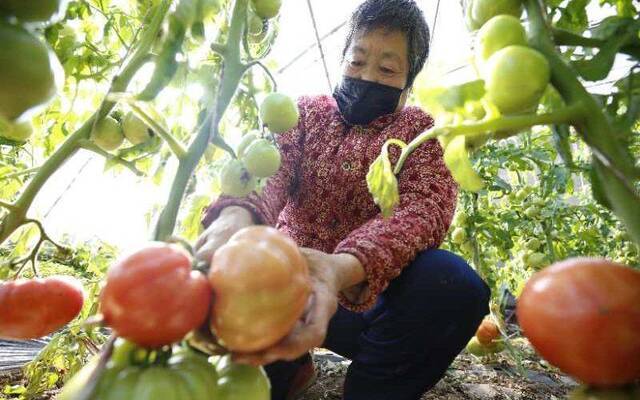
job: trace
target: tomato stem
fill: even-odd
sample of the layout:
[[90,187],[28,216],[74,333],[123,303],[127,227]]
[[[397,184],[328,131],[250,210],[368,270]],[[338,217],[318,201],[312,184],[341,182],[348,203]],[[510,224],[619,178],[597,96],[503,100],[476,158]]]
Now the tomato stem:
[[232,14],[227,43],[223,45],[216,45],[217,50],[223,57],[223,64],[222,73],[215,101],[206,110],[207,117],[199,129],[196,137],[189,147],[186,156],[181,159],[171,189],[167,203],[159,218],[154,234],[154,240],[163,241],[172,235],[175,228],[178,213],[187,185],[193,174],[209,143],[212,142],[233,154],[233,150],[221,140],[219,133],[219,124],[233,97],[247,68],[241,59],[241,42],[246,20],[248,5],[248,0],[236,0]]
[[562,123],[574,123],[582,119],[586,110],[585,106],[580,102],[576,102],[549,113],[541,114],[528,114],[508,116],[500,116],[477,122],[459,124],[461,125],[436,127],[429,129],[414,139],[403,151],[394,171],[395,175],[400,172],[406,160],[411,153],[426,141],[442,136],[474,135],[489,132],[513,132],[512,136],[518,135],[520,130],[532,127],[538,125],[542,125]]
[[90,140],[83,139],[79,141],[78,145],[82,148],[97,154],[105,158],[110,161],[112,161],[125,167],[131,171],[138,176],[144,176],[145,174],[136,167],[134,163],[121,158],[102,149]]
[[141,119],[157,134],[166,142],[171,150],[178,159],[184,159],[187,155],[187,151],[183,146],[163,125],[159,123],[135,103],[131,102],[129,105],[136,115]]

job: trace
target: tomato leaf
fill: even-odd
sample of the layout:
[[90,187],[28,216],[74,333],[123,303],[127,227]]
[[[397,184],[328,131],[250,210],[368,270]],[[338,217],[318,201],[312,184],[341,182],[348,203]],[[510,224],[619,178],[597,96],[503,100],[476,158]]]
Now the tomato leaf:
[[476,102],[481,100],[484,96],[486,92],[483,80],[476,80],[455,86],[451,86],[446,88],[418,88],[416,92],[419,100],[425,107],[436,114],[450,112],[455,112],[464,111],[465,105],[469,102]]
[[610,72],[614,64],[617,55],[620,50],[628,41],[635,34],[633,30],[629,29],[623,34],[613,36],[602,46],[597,55],[590,59],[577,60],[572,62],[573,65],[582,78],[589,81],[599,81],[605,79]]
[[484,188],[484,183],[480,177],[473,168],[466,145],[466,138],[463,136],[457,136],[450,142],[445,150],[444,159],[447,166],[462,189],[469,191],[476,192]]
[[387,151],[383,151],[379,157],[371,164],[367,177],[367,184],[370,192],[373,196],[375,204],[380,207],[382,215],[386,218],[391,216],[395,207],[399,202],[399,196],[398,183],[396,177],[393,172],[393,168],[389,159]]

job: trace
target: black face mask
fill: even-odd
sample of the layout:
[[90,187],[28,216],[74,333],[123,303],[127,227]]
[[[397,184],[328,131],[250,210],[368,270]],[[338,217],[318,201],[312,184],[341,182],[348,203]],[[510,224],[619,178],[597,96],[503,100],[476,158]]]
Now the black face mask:
[[367,125],[379,117],[395,112],[398,106],[403,90],[374,82],[361,80],[344,76],[341,84],[336,87],[333,95],[337,102],[340,111],[345,120],[351,125]]

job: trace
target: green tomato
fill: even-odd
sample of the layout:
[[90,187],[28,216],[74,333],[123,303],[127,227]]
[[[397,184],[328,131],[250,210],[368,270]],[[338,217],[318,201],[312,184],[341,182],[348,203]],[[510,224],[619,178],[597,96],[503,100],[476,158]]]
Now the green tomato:
[[68,4],[68,0],[0,0],[0,14],[7,14],[15,17],[21,22],[40,22],[50,24],[57,22],[64,16]]
[[218,383],[219,387],[219,400],[269,400],[271,397],[270,393],[271,389],[269,380],[263,368],[237,364],[232,363],[228,357],[224,357],[219,362],[217,368],[220,377]]
[[251,132],[247,133],[243,136],[236,149],[236,156],[240,159],[244,157],[246,150],[249,145],[255,141],[260,138],[260,132],[256,131]]
[[542,243],[539,239],[535,238],[530,238],[525,244],[525,248],[529,250],[534,251],[538,250],[542,245]]
[[495,16],[505,14],[511,15],[518,18],[522,15],[523,9],[522,0],[472,0],[469,10],[470,12],[470,17],[473,22],[473,26],[478,28],[483,27],[485,23]]
[[266,97],[261,106],[260,111],[260,115],[263,122],[269,129],[272,133],[283,133],[297,126],[299,118],[299,111],[295,102],[289,97],[283,94],[277,93],[271,93]]
[[533,219],[537,218],[540,214],[540,209],[538,206],[534,205],[532,205],[525,210],[524,213],[527,217]]
[[169,360],[169,368],[183,379],[192,395],[191,399],[196,400],[218,399],[218,374],[214,365],[208,362],[206,357],[200,355],[190,351],[185,352],[174,356]]
[[151,367],[143,370],[137,382],[132,399],[141,400],[155,400],[159,399],[168,400],[184,400],[191,399],[192,395],[186,382],[182,377],[169,369],[161,367]]
[[265,19],[270,19],[278,15],[282,4],[282,0],[251,0],[252,5],[253,9],[260,18]]
[[18,26],[11,25],[0,18],[0,116],[10,121],[22,119],[44,108],[57,93],[64,83],[64,72],[56,56],[46,44],[24,29]]
[[547,261],[546,262],[546,257],[545,255],[541,253],[536,252],[527,256],[525,260],[525,266],[529,268],[537,269],[545,265]]
[[487,60],[496,52],[506,47],[513,45],[518,45],[527,46],[526,32],[519,19],[510,15],[498,15],[490,20],[482,27],[478,33],[475,49],[475,53],[476,63],[481,71],[483,71]]
[[142,373],[143,369],[138,367],[129,367],[118,372],[115,379],[111,382],[106,382],[100,385],[100,389],[98,393],[98,400],[111,400],[134,399],[135,394],[139,379]]
[[13,141],[18,142],[24,142],[30,138],[33,133],[33,127],[30,121],[10,123],[5,126],[0,127],[0,137]]
[[550,67],[546,58],[536,50],[524,46],[512,45],[499,50],[490,57],[485,68],[485,80],[488,97],[498,108],[504,114],[515,114],[535,110],[550,81]]
[[133,355],[138,348],[134,343],[122,338],[117,338],[114,344],[113,351],[109,360],[109,366],[114,367],[125,367],[131,365],[133,360]]
[[123,143],[125,138],[120,125],[114,118],[108,116],[97,123],[91,135],[91,140],[99,147],[105,151],[113,151],[119,148]]
[[471,354],[477,357],[481,357],[489,355],[498,353],[504,350],[504,344],[499,341],[495,341],[489,346],[482,345],[479,341],[475,335],[469,342],[466,347],[466,351]]
[[141,144],[147,142],[151,137],[150,130],[145,123],[132,112],[129,112],[124,118],[122,123],[122,127],[125,138],[131,143],[135,145]]
[[529,194],[529,190],[525,188],[521,189],[520,189],[515,195],[516,200],[521,201],[521,202],[525,200]]
[[249,173],[242,162],[236,159],[229,161],[222,169],[220,172],[220,181],[222,192],[227,195],[235,197],[243,197],[249,195],[256,187],[257,182],[255,177]]
[[243,158],[244,165],[251,175],[261,178],[267,178],[272,176],[279,170],[281,163],[281,156],[279,150],[272,143],[265,139],[258,139],[249,145]]
[[452,233],[451,238],[452,242],[459,245],[463,244],[467,238],[466,230],[465,229],[461,227],[457,227]]

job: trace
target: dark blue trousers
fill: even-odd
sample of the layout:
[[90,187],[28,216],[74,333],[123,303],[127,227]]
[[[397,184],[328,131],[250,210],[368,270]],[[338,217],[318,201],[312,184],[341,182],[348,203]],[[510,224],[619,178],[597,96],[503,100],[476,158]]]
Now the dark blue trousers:
[[[462,258],[443,250],[433,249],[421,252],[402,272],[379,297],[375,307],[363,313],[354,313],[340,306],[330,323],[327,336],[323,347],[351,360],[344,386],[344,400],[417,400],[441,379],[449,366],[466,345],[489,310],[490,289]],[[283,400],[297,366],[295,362],[278,362],[265,367],[272,383],[272,400]]]

